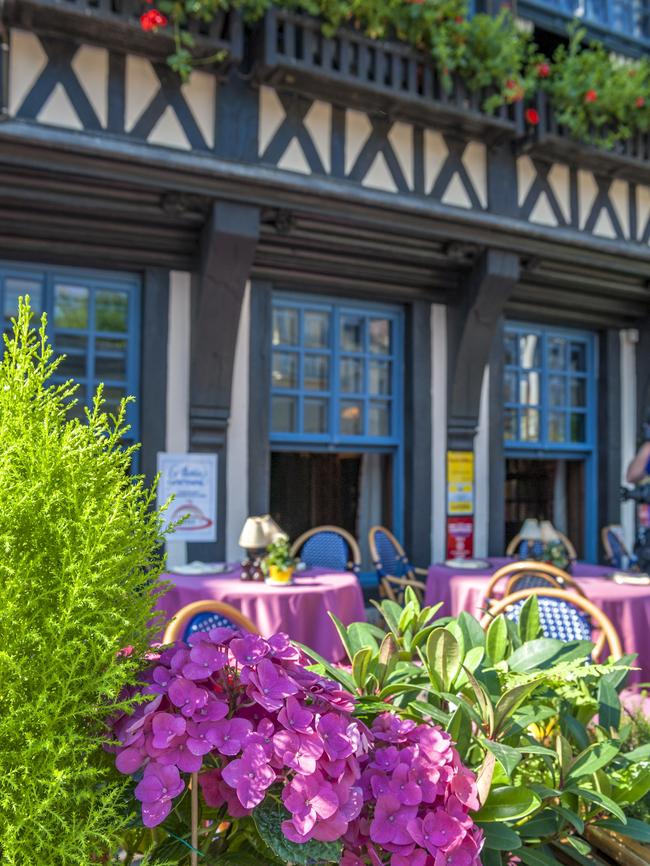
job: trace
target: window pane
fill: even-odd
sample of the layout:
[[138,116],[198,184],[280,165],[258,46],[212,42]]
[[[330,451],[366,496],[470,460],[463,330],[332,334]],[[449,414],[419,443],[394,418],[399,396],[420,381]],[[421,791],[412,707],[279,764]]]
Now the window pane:
[[95,313],[96,329],[102,331],[112,331],[126,333],[128,329],[128,304],[129,300],[127,292],[102,290],[95,293]]
[[319,399],[307,398],[304,402],[304,411],[303,432],[308,433],[326,433],[328,430],[328,407],[329,401],[326,399]]
[[80,354],[70,354],[66,356],[57,369],[57,375],[62,376],[64,379],[73,378],[77,379],[86,377],[87,371],[87,360],[86,355]]
[[106,402],[104,406],[105,410],[113,414],[117,413],[121,401],[125,395],[123,389],[115,387],[105,387],[103,390],[103,396]]
[[55,327],[62,328],[87,329],[88,325],[88,313],[89,291],[86,287],[58,284],[55,287],[54,313]]
[[41,315],[43,308],[43,287],[41,281],[34,280],[27,278],[9,277],[4,280],[4,317],[6,325],[10,325],[11,318],[16,316],[18,311],[18,300],[20,296],[30,295],[30,306],[37,316]]
[[566,441],[565,422],[566,415],[561,412],[551,412],[549,415],[549,429],[548,434],[550,442],[560,443]]
[[538,405],[540,401],[540,378],[538,373],[534,372],[520,374],[519,379],[519,402],[523,404]]
[[[127,353],[127,343],[126,339],[103,337],[95,337],[95,348],[96,352],[119,352],[125,354]],[[65,335],[65,339],[68,344],[70,340],[76,338],[75,335]]]
[[298,311],[284,308],[275,308],[273,312],[272,341],[274,345],[290,345],[294,346],[298,344],[298,335],[299,331],[298,322]]
[[583,342],[577,343],[572,342],[570,346],[570,368],[572,372],[586,372],[587,364],[587,347]]
[[364,346],[363,333],[363,318],[360,316],[346,315],[342,315],[340,321],[340,346],[343,351],[347,351],[358,352],[363,351]]
[[582,407],[586,406],[586,380],[581,378],[572,378],[570,381],[571,405],[573,406]]
[[521,440],[531,442],[539,440],[539,411],[536,409],[522,409],[520,417],[520,436]]
[[77,418],[83,421],[86,418],[85,411],[87,396],[86,388],[81,384],[76,391],[73,399],[76,400],[76,404],[71,408],[69,417]]
[[298,384],[298,355],[294,353],[289,353],[273,352],[273,358],[272,381],[274,387],[285,388],[297,388]]
[[514,334],[506,334],[504,338],[505,365],[516,366],[518,363],[517,339]]
[[510,403],[517,402],[516,386],[517,380],[516,373],[507,370],[504,374],[504,398],[505,402]]
[[385,437],[390,435],[390,404],[383,402],[377,402],[373,401],[370,405],[369,412],[369,435]]
[[113,380],[126,381],[126,357],[115,353],[114,355],[96,356],[95,363],[95,376],[98,381]]
[[304,345],[309,348],[327,348],[329,345],[329,322],[330,318],[329,313],[323,312],[306,311],[304,314]]
[[553,337],[548,340],[548,365],[550,369],[563,370],[566,368],[566,339],[558,337]]
[[329,357],[321,355],[304,355],[303,364],[304,388],[310,390],[325,391],[329,389]]
[[371,319],[369,323],[369,337],[370,349],[371,353],[386,354],[391,354],[391,324],[390,320],[384,319]]
[[340,407],[340,421],[339,428],[341,434],[350,435],[362,435],[363,431],[363,403],[355,401],[342,401]]
[[371,394],[390,395],[392,391],[391,386],[391,363],[387,361],[370,360],[369,365],[369,390]]
[[272,432],[296,432],[296,422],[297,406],[296,397],[272,395]]
[[88,341],[87,336],[82,334],[59,334],[55,336],[55,347],[57,354],[61,354],[73,351],[87,353]]
[[363,390],[363,360],[354,358],[342,358],[340,362],[340,391],[350,393],[361,393]]
[[553,407],[562,407],[566,405],[566,381],[564,377],[556,376],[551,376],[549,379],[549,390],[548,394],[549,404]]
[[504,440],[515,440],[518,438],[517,419],[517,409],[507,408],[504,412]]
[[522,368],[526,370],[540,366],[539,347],[539,336],[536,334],[519,335],[519,363]]
[[570,441],[580,443],[586,442],[586,415],[583,413],[571,413],[569,417],[570,431]]

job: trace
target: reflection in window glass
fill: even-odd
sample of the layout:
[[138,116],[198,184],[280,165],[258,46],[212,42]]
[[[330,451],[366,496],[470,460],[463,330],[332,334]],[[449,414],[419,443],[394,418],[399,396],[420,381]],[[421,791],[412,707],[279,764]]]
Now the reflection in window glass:
[[117,355],[111,356],[107,356],[97,355],[95,362],[95,376],[98,381],[112,380],[125,381],[127,373],[126,364],[126,357]]
[[551,442],[558,443],[564,442],[566,438],[565,427],[565,414],[561,412],[551,412],[549,416],[549,438]]
[[59,284],[55,285],[54,307],[54,320],[56,328],[83,329],[88,328],[88,313],[89,291],[86,287],[72,285]]
[[348,393],[361,393],[363,390],[363,360],[354,358],[342,358],[340,364],[340,391]]
[[515,335],[511,334],[506,334],[504,338],[504,342],[505,364],[511,366],[517,366],[518,364],[517,339]]
[[522,373],[519,378],[519,402],[523,404],[532,405],[538,405],[540,400],[539,374],[534,372]]
[[572,342],[570,348],[570,368],[572,372],[586,372],[586,345],[581,342]]
[[557,337],[553,337],[548,340],[548,365],[551,370],[564,370],[566,366],[565,357],[566,359],[566,340],[563,338]]
[[566,403],[566,383],[564,377],[556,376],[551,376],[549,379],[549,404],[553,407],[563,407]]
[[273,359],[272,375],[274,387],[282,388],[297,388],[298,384],[298,355],[294,353],[278,352],[273,352]]
[[504,412],[504,438],[507,440],[514,440],[518,439],[517,411],[516,409],[506,408]]
[[377,354],[390,354],[391,350],[391,324],[389,320],[383,319],[371,319],[369,323],[370,351]]
[[117,413],[120,404],[125,395],[123,390],[121,388],[106,386],[103,390],[103,396],[106,401],[106,410],[113,414]]
[[581,378],[571,378],[570,382],[571,400],[571,405],[578,407],[586,407],[586,380]]
[[370,403],[369,414],[369,435],[373,436],[384,437],[389,435],[390,431],[390,405],[385,402],[374,401]]
[[569,417],[570,421],[570,429],[571,441],[578,442],[586,442],[586,415],[583,413],[571,413]]
[[539,347],[539,338],[537,334],[520,335],[519,342],[519,362],[521,367],[526,370],[540,366]]
[[329,387],[329,360],[327,356],[319,355],[305,355],[304,360],[304,374],[303,385],[306,390],[326,391]]
[[363,351],[363,318],[359,316],[346,315],[342,315],[340,321],[340,346],[343,351],[355,352],[359,352]]
[[391,391],[391,364],[387,361],[383,361],[371,360],[369,364],[369,390],[371,394],[384,395],[390,395]]
[[509,371],[505,371],[504,376],[504,399],[506,403],[517,402],[517,395],[516,391],[517,385],[517,378],[516,373]]
[[273,432],[279,432],[288,433],[295,432],[297,428],[296,422],[297,408],[297,401],[295,397],[274,395],[272,398],[272,421],[271,426]]
[[272,336],[272,342],[274,346],[281,345],[289,345],[293,346],[298,345],[299,322],[297,310],[281,308],[274,308],[273,313]]
[[87,369],[87,363],[86,356],[82,354],[70,353],[65,355],[57,370],[57,374],[65,379],[71,378],[82,379],[86,377]]
[[328,409],[329,401],[325,399],[306,398],[304,402],[304,430],[309,433],[316,434],[322,434],[327,432],[328,426]]
[[13,277],[7,277],[4,282],[3,305],[5,327],[10,326],[12,317],[17,316],[19,297],[29,295],[30,305],[36,316],[40,318],[43,311],[43,286],[42,281],[36,279]]
[[304,316],[304,345],[308,348],[327,348],[329,344],[329,321],[330,317],[328,313],[324,312],[305,311]]
[[100,331],[109,331],[121,333],[126,333],[128,329],[128,294],[120,291],[113,291],[103,290],[95,293],[95,309],[96,329]]
[[536,409],[526,408],[521,410],[520,421],[520,436],[523,441],[534,442],[539,440],[539,411]]
[[342,401],[340,405],[340,433],[346,435],[361,435],[363,432],[363,403],[355,401]]

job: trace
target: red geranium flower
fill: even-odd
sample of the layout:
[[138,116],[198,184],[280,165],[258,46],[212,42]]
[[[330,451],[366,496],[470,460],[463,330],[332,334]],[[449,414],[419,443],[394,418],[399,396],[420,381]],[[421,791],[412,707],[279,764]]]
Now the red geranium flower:
[[645,105],[645,100],[643,96],[638,96],[635,102],[635,106],[638,108],[643,108]]
[[514,80],[510,79],[506,81],[506,88],[510,90],[514,89],[516,87],[516,83]]
[[156,31],[160,28],[166,26],[168,22],[166,16],[162,14],[159,10],[152,8],[141,15],[140,20],[141,28],[145,31]]
[[525,119],[530,125],[535,126],[539,124],[540,118],[539,114],[537,110],[533,108],[528,108],[525,112]]
[[586,103],[592,103],[596,101],[598,97],[597,91],[591,89],[586,92],[584,99]]
[[548,63],[540,63],[537,68],[537,72],[540,78],[548,78],[550,74],[550,67]]

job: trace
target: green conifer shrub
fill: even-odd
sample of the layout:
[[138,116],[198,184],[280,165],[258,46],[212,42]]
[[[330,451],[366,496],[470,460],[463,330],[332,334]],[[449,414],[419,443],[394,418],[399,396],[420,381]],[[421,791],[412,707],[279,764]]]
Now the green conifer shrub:
[[136,683],[144,654],[157,629],[151,613],[160,590],[156,582],[162,569],[160,515],[153,509],[154,493],[141,478],[129,474],[134,449],[123,449],[119,443],[125,432],[124,403],[115,418],[102,411],[101,387],[84,422],[71,417],[70,404],[77,386],[52,384],[51,377],[57,365],[45,333],[45,318],[38,333],[30,327],[29,299],[24,300],[0,364],[0,863],[4,866],[85,866],[104,860],[130,819],[123,782],[112,769],[113,758],[103,750],[106,717],[118,708],[128,706],[124,688]]

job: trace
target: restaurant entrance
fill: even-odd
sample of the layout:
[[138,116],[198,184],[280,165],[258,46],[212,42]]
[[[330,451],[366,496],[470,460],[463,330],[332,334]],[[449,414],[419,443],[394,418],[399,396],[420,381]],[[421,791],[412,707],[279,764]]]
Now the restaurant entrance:
[[585,459],[549,459],[511,458],[506,460],[505,504],[506,544],[517,534],[526,519],[550,520],[557,529],[569,537],[574,544],[580,558],[585,557]]

